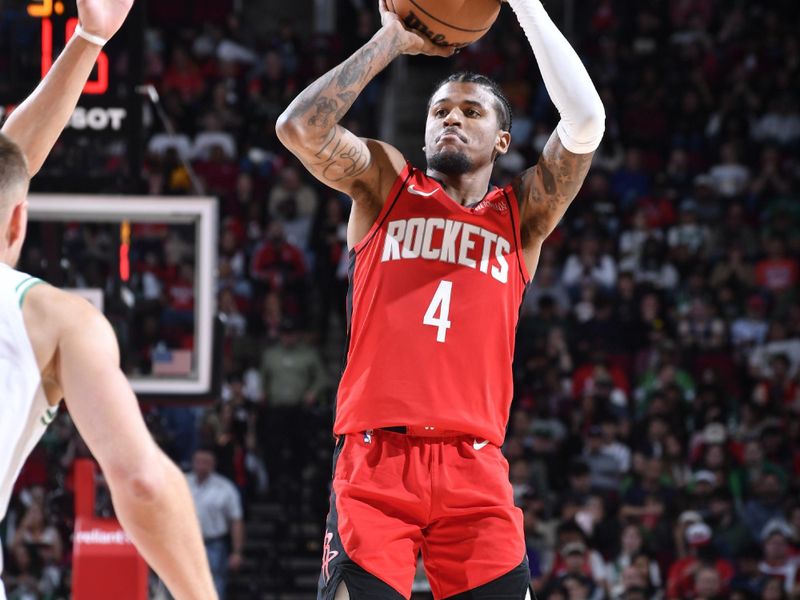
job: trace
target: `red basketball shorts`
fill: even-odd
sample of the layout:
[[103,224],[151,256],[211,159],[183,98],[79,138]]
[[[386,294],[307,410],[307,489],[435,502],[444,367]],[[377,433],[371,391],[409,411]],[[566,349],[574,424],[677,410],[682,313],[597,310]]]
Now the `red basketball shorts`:
[[335,454],[331,507],[328,519],[320,585],[322,590],[334,579],[342,580],[340,564],[349,561],[385,583],[402,597],[409,598],[420,551],[435,598],[447,598],[481,586],[506,574],[520,566],[526,556],[521,511],[514,506],[507,463],[499,448],[483,440],[458,434],[454,437],[420,437],[384,430],[376,430],[370,433],[349,434],[340,438]]

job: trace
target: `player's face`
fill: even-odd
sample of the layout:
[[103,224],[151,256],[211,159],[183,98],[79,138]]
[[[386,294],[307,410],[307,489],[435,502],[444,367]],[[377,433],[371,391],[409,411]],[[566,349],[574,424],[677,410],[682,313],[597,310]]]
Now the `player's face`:
[[215,467],[215,456],[210,452],[202,450],[197,450],[193,457],[192,464],[194,473],[200,478],[203,479],[209,476]]
[[507,151],[511,134],[500,129],[495,96],[488,90],[479,84],[451,82],[441,87],[432,98],[427,116],[425,138],[425,153],[429,167],[442,173],[458,175],[470,172],[492,162],[497,154],[503,154]]

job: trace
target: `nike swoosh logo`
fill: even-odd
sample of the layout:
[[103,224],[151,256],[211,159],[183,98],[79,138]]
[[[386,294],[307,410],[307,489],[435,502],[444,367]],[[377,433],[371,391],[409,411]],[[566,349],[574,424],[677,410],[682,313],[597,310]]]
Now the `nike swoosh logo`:
[[425,192],[418,190],[414,188],[414,184],[412,184],[407,187],[408,192],[415,195],[427,197],[431,196],[436,193],[437,189],[430,192]]
[[483,440],[485,441],[479,442],[476,438],[473,443],[473,446],[474,450],[478,451],[485,447],[489,442],[488,440]]

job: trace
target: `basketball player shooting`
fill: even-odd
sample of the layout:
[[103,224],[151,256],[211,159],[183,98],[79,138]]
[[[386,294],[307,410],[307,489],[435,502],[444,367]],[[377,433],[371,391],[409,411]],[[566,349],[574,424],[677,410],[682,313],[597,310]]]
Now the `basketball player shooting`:
[[505,189],[489,188],[494,161],[509,150],[512,115],[509,104],[496,84],[483,76],[461,72],[440,83],[429,100],[425,132],[426,172],[409,165],[398,150],[383,141],[359,138],[338,124],[362,89],[399,54],[451,55],[454,49],[438,47],[409,29],[380,1],[382,27],[366,45],[300,93],[276,124],[279,138],[321,182],[352,197],[353,203],[348,226],[349,271],[347,363],[338,389],[334,429],[337,439],[331,497],[318,599],[409,599],[417,556],[421,552],[434,597],[460,599],[527,598],[530,592],[521,511],[514,507],[507,464],[501,452],[512,396],[512,361],[519,304],[538,263],[541,245],[556,226],[580,188],[604,132],[603,105],[578,56],[552,22],[539,0],[508,0],[532,46],[547,89],[562,118],[536,165],[518,175]]
[[[79,28],[38,88],[12,113],[0,134],[0,399],[0,521],[5,516],[13,485],[26,458],[42,435],[62,396],[78,429],[101,466],[109,485],[117,517],[136,546],[177,599],[212,599],[216,596],[192,500],[183,474],[156,446],[144,424],[136,398],[120,368],[117,342],[108,321],[85,300],[55,288],[14,269],[21,252],[27,226],[27,195],[30,177],[39,170],[75,108],[104,42],[118,32],[134,0],[78,0]],[[0,599],[6,597],[0,583]]]

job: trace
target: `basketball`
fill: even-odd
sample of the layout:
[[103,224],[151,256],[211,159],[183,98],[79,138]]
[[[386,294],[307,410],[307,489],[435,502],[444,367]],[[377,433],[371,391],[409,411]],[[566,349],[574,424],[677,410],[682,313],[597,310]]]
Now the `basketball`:
[[387,0],[387,7],[398,15],[407,27],[418,31],[427,37],[437,46],[450,46],[461,47],[476,41],[487,32],[498,16],[501,6],[500,0]]

